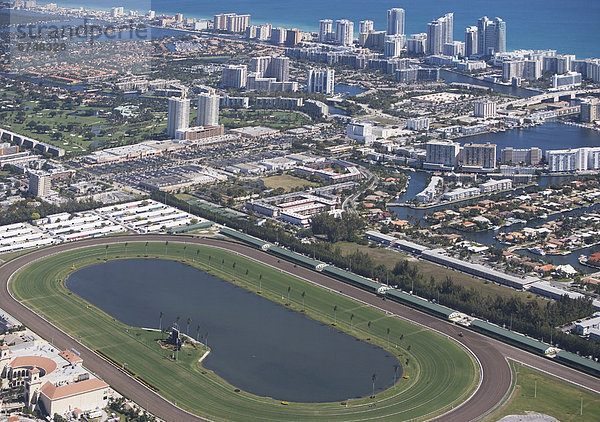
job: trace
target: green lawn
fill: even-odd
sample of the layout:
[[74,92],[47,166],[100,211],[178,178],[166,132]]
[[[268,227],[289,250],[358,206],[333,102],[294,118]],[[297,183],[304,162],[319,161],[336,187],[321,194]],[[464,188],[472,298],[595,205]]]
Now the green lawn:
[[573,421],[594,422],[600,419],[600,395],[591,392],[523,365],[510,361],[511,367],[517,384],[512,395],[504,405],[486,419],[488,421],[496,421],[507,415],[523,414],[530,412],[543,413],[554,417],[562,422]]
[[289,192],[293,189],[298,188],[304,188],[302,189],[318,186],[318,184],[301,178],[290,175],[284,175],[277,175],[266,177],[261,179],[267,188],[272,189],[282,188]]
[[235,128],[247,126],[263,126],[281,130],[285,130],[293,128],[297,128],[312,123],[312,120],[306,115],[298,112],[292,111],[256,110],[221,110],[220,115],[220,123],[229,128]]
[[[22,269],[12,280],[10,289],[17,298],[93,349],[97,349],[119,362],[127,362],[127,367],[160,390],[160,394],[188,410],[216,421],[273,420],[340,421],[373,419],[395,421],[414,419],[423,420],[448,410],[466,399],[478,383],[479,375],[472,357],[454,342],[442,336],[347,298],[320,288],[271,268],[228,252],[208,247],[170,243],[130,243],[74,250],[38,261]],[[136,336],[140,331],[121,323],[67,290],[63,282],[73,270],[83,267],[125,257],[156,258],[179,260],[202,269],[251,291],[260,290],[263,296],[284,306],[290,288],[290,308],[300,312],[304,309],[309,317],[330,325],[337,318],[337,328],[384,348],[397,355],[409,379],[402,379],[393,387],[377,395],[377,407],[368,407],[372,400],[367,398],[350,400],[343,406],[338,403],[292,403],[286,407],[276,400],[234,391],[234,387],[207,370],[192,367],[184,360],[173,362],[145,336]],[[334,317],[334,305],[338,311]]]
[[[162,120],[135,123],[131,122],[114,123],[105,117],[85,114],[89,112],[97,112],[101,113],[111,111],[97,107],[83,106],[78,106],[70,110],[52,110],[46,109],[35,111],[36,103],[25,103],[32,109],[25,112],[26,116],[23,124],[17,120],[18,111],[10,111],[2,113],[2,127],[14,132],[63,148],[68,152],[79,152],[86,151],[92,141],[111,143],[123,140],[138,142],[143,141],[142,134],[151,134],[161,135],[166,129],[166,121]],[[90,131],[94,127],[103,127],[103,132],[101,136],[96,136],[89,140],[85,138],[85,133]],[[50,130],[46,132],[40,132],[28,126],[32,121],[40,125],[48,126]],[[60,134],[60,138],[54,138],[54,133]]]

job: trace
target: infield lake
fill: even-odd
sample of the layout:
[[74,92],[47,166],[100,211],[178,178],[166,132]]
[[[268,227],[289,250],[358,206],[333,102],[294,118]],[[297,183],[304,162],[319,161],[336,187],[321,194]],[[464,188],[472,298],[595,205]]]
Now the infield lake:
[[186,332],[187,319],[191,317],[190,336],[195,338],[197,333],[207,339],[211,352],[202,364],[236,387],[257,395],[298,402],[330,402],[368,396],[372,393],[372,375],[377,374],[375,392],[380,392],[392,386],[397,359],[386,351],[357,339],[195,268],[178,262],[154,259],[130,259],[107,262],[83,268],[70,275],[66,281],[67,288],[102,310],[126,324],[139,327],[159,327],[159,312],[164,312],[163,327],[169,327],[179,315],[181,331]]

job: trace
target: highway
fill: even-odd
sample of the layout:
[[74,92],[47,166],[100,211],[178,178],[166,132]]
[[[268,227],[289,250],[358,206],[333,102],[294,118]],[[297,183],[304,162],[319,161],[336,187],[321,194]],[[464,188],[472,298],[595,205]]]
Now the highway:
[[[48,248],[34,251],[8,262],[0,267],[0,306],[43,338],[52,339],[55,346],[61,349],[75,348],[80,351],[86,367],[101,377],[116,390],[160,418],[169,421],[201,421],[206,420],[181,409],[139,383],[101,358],[92,351],[14,299],[8,291],[8,283],[12,274],[20,268],[36,260],[61,252],[90,246],[129,242],[182,242],[225,249],[297,276],[308,281],[377,307],[410,321],[431,328],[463,344],[477,357],[482,369],[482,379],[478,390],[462,405],[436,419],[448,422],[462,422],[475,420],[495,409],[508,393],[511,385],[511,373],[506,359],[510,358],[589,389],[600,394],[600,383],[598,379],[574,370],[547,359],[521,350],[394,302],[383,300],[379,297],[304,267],[300,267],[259,250],[240,244],[223,240],[165,235],[133,235],[118,237],[100,238],[62,244]],[[462,331],[463,337],[457,336]]]

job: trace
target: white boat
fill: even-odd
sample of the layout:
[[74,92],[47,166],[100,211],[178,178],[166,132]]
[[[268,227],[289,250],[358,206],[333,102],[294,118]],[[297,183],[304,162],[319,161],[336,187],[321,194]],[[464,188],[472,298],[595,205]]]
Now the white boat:
[[533,247],[528,249],[530,252],[538,255],[542,255],[542,256],[546,255],[546,253],[542,248],[538,247]]

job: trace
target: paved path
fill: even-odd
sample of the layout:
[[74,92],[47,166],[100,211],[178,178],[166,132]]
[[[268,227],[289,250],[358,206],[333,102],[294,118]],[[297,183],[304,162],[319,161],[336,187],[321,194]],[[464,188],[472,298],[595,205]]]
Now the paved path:
[[[506,359],[510,358],[600,393],[600,384],[598,379],[476,333],[394,302],[383,300],[379,297],[309,269],[298,266],[248,246],[223,240],[164,235],[136,235],[85,240],[34,251],[26,255],[16,258],[0,267],[0,307],[45,339],[52,339],[56,347],[63,349],[74,347],[80,352],[86,367],[100,376],[115,389],[162,419],[169,421],[204,421],[204,419],[184,411],[145,387],[45,320],[14,299],[8,292],[7,285],[12,274],[20,268],[38,259],[57,253],[89,246],[139,241],[137,242],[184,242],[226,249],[297,276],[313,283],[338,292],[449,336],[470,349],[480,362],[483,373],[480,387],[468,401],[445,415],[436,419],[446,422],[462,422],[474,420],[494,409],[508,393],[511,383],[511,373]],[[457,335],[462,331],[463,337]]]

